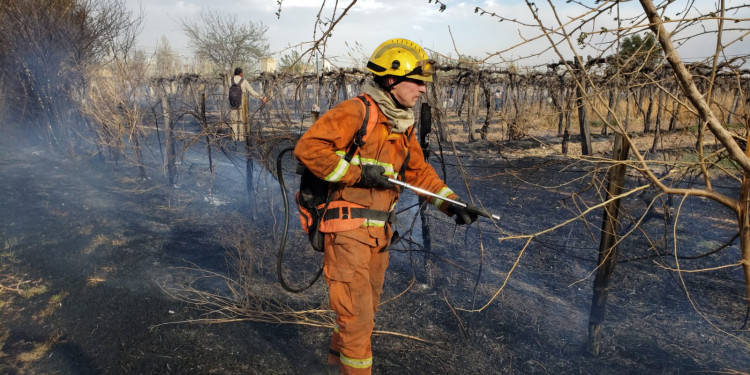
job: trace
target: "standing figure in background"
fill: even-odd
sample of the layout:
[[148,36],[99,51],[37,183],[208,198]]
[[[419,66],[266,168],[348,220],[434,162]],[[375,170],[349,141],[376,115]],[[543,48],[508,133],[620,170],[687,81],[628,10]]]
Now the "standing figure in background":
[[501,90],[500,89],[496,89],[494,95],[494,110],[497,111],[503,106],[503,95]]
[[244,123],[241,111],[242,109],[242,99],[246,93],[259,100],[265,104],[267,99],[258,94],[252,87],[248,81],[244,79],[243,68],[237,67],[234,72],[229,91],[230,111],[230,126],[232,130],[232,137],[234,141],[245,141],[245,130]]

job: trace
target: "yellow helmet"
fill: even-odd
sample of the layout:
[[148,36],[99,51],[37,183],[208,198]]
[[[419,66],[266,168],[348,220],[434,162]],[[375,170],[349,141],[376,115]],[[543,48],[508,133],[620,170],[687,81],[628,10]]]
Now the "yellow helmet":
[[370,58],[367,64],[367,68],[376,76],[383,76],[390,75],[420,80],[426,82],[432,82],[432,76],[435,70],[435,61],[430,59],[422,48],[417,44],[408,39],[391,39],[384,42],[377,47]]

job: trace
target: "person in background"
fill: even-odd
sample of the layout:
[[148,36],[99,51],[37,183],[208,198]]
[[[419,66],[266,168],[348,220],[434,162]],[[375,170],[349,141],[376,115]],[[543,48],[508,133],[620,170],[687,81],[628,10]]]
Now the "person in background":
[[[230,107],[230,126],[232,130],[232,137],[234,141],[244,141],[245,137],[245,129],[241,113],[242,105],[238,105]],[[242,68],[238,67],[234,71],[234,75],[231,82],[232,85],[237,85],[241,88],[243,95],[247,94],[259,100],[264,104],[266,103],[267,99],[256,92],[248,81],[244,79],[244,74]]]
[[[375,76],[364,84],[364,102],[358,98],[347,100],[321,115],[298,141],[294,151],[295,156],[309,171],[330,184],[332,191],[330,207],[324,214],[320,228],[324,235],[324,276],[328,287],[330,308],[336,313],[336,323],[330,343],[328,359],[329,373],[354,374],[371,374],[373,361],[371,343],[375,314],[379,305],[389,258],[388,248],[391,242],[396,216],[394,210],[401,191],[388,178],[399,179],[445,198],[458,200],[457,196],[440,178],[431,165],[426,162],[413,127],[415,120],[412,108],[426,91],[426,82],[432,82],[434,63],[420,46],[406,39],[391,39],[378,46],[367,63],[367,69]],[[448,216],[456,215],[456,224],[472,224],[478,216],[465,208],[443,200],[430,197],[426,200]],[[368,137],[351,159],[347,160],[346,154],[367,113],[366,104],[369,108],[369,116],[378,116],[373,129],[368,131]]]
[[503,106],[503,95],[501,90],[500,89],[496,89],[494,95],[494,110],[497,111]]

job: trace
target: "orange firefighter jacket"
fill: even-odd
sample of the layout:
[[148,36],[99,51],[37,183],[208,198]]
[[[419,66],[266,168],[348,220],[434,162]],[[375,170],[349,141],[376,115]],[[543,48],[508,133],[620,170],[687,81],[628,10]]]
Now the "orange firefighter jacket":
[[[377,121],[372,132],[368,132],[365,145],[360,147],[350,164],[344,158],[348,147],[361,127],[365,114],[365,107],[359,99],[355,98],[343,102],[327,112],[317,120],[299,140],[294,151],[295,157],[319,178],[339,185],[332,198],[331,207],[345,205],[383,211],[392,211],[398,199],[398,191],[394,189],[385,189],[363,188],[355,186],[360,179],[362,170],[361,165],[382,165],[389,177],[403,179],[409,184],[432,192],[442,197],[457,199],[456,195],[439,177],[432,166],[426,162],[412,126],[404,133],[393,133],[387,118],[372,99],[366,96],[370,104],[370,116],[377,116]],[[383,221],[364,219],[350,222],[356,227],[362,225],[370,227],[385,226]],[[449,203],[443,200],[427,197],[428,201],[446,214]],[[334,232],[354,229],[351,225],[347,228],[326,228],[321,224],[321,232]]]

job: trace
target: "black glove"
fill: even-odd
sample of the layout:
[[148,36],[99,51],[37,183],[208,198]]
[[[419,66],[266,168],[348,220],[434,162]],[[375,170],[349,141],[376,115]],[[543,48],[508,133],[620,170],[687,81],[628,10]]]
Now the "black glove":
[[362,165],[362,173],[360,179],[356,184],[357,187],[372,188],[390,189],[395,187],[395,185],[389,181],[385,175],[385,169],[383,166],[375,165]]
[[465,207],[458,205],[452,202],[448,208],[449,212],[456,215],[455,221],[457,225],[471,224],[478,219],[478,214],[469,210]]

